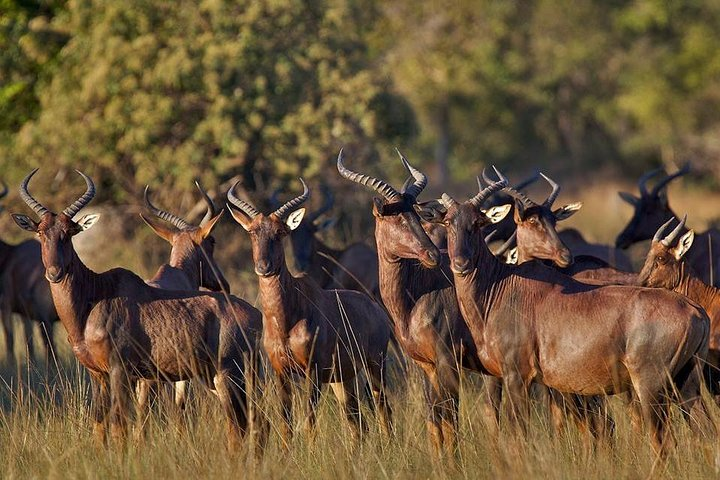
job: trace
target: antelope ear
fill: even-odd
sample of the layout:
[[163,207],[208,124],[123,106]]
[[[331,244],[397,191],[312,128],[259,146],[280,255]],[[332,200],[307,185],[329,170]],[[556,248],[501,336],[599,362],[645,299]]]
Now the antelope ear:
[[430,200],[430,201],[414,204],[413,207],[420,217],[427,222],[432,223],[439,224],[443,223],[445,216],[447,212],[447,208],[438,200]]
[[377,197],[373,197],[373,215],[376,217],[382,217],[384,214],[384,204],[382,200]]
[[243,212],[239,210],[232,208],[228,203],[227,207],[232,216],[234,220],[238,223],[247,231],[249,231],[252,223],[252,219]]
[[494,224],[499,222],[503,220],[507,215],[512,207],[512,204],[504,204],[506,205],[496,206],[492,207],[486,210],[481,210],[490,221],[490,222]]
[[518,265],[518,247],[513,247],[513,248],[509,250],[506,254],[505,260],[506,264]]
[[224,213],[224,208],[216,216],[210,219],[200,226],[200,231],[203,239],[207,238],[211,233],[214,228]]
[[521,201],[516,200],[515,203],[514,215],[514,219],[515,223],[519,223],[523,221],[525,216],[525,208]]
[[639,203],[640,199],[632,194],[627,192],[618,192],[618,194],[622,200],[623,200],[633,206],[635,206]]
[[76,222],[82,231],[85,231],[91,228],[100,218],[100,214],[87,214],[82,217]]
[[291,230],[295,230],[300,224],[305,214],[306,208],[301,208],[289,214],[289,215],[285,222]]
[[555,217],[556,221],[561,221],[566,219],[573,215],[583,207],[583,202],[575,202],[556,209],[553,213]]
[[673,255],[675,256],[676,260],[680,260],[687,252],[691,247],[693,243],[694,239],[694,230],[690,230],[682,236],[679,241],[677,246],[672,250]]
[[148,217],[140,213],[140,215],[143,221],[160,237],[172,244],[173,240],[174,232],[170,229],[153,221]]
[[24,230],[36,233],[38,228],[39,223],[34,221],[29,217],[25,215],[21,214],[12,214],[12,217],[17,225]]

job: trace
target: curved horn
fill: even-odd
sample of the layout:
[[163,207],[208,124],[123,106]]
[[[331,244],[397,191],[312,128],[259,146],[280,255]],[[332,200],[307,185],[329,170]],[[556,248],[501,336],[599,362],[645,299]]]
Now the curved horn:
[[[494,165],[493,168],[499,180],[494,181],[488,177],[484,169],[482,174],[488,186],[483,189],[480,189],[479,193],[469,200],[478,209],[488,197],[494,193],[508,186],[508,180]],[[478,177],[477,179],[479,187],[481,187],[480,179]]]
[[256,208],[249,203],[242,200],[235,195],[234,191],[240,182],[240,179],[227,191],[227,198],[231,205],[235,206],[252,219],[259,215],[260,213]]
[[177,216],[166,211],[160,209],[156,207],[150,202],[149,193],[149,187],[147,184],[144,191],[144,201],[147,208],[152,214],[159,218],[172,224],[179,229],[183,230],[191,228],[191,225],[181,218]]
[[647,189],[646,185],[647,181],[659,173],[664,169],[661,168],[657,168],[648,172],[647,172],[640,177],[637,184],[639,191],[642,197],[645,197],[649,195]]
[[94,198],[96,192],[94,184],[90,177],[78,170],[75,171],[85,180],[86,185],[86,189],[85,193],[68,207],[61,212],[71,219]]
[[304,180],[301,177],[300,180],[303,186],[303,193],[296,197],[288,201],[279,208],[272,213],[281,220],[285,220],[288,214],[293,211],[303,203],[310,197],[310,192]]
[[205,215],[201,221],[199,225],[202,226],[208,221],[213,218],[217,215],[217,210],[212,200],[204,189],[200,185],[196,179],[195,184],[197,188],[200,192],[207,205],[207,210]]
[[0,192],[0,199],[4,198],[9,192],[7,184],[3,181],[1,182],[2,184],[2,192]]
[[683,229],[685,225],[687,217],[686,213],[683,218],[675,228],[660,243],[666,247],[670,247],[673,244],[677,237]]
[[391,186],[387,183],[383,181],[370,176],[354,172],[346,168],[343,163],[343,151],[341,148],[337,160],[337,168],[340,175],[349,180],[370,187],[382,195],[387,201],[397,201],[401,199],[401,195]]
[[320,188],[323,196],[323,203],[319,209],[315,211],[309,216],[308,220],[312,222],[328,211],[333,207],[334,203],[334,195],[331,189],[325,184],[321,184]]
[[404,193],[415,198],[420,194],[427,184],[427,176],[412,166],[396,147],[396,151],[400,157],[403,164],[415,181],[404,189]]
[[22,182],[19,190],[21,197],[30,208],[40,217],[49,212],[49,210],[31,196],[28,190],[28,185],[30,180],[35,174],[39,170],[36,167],[33,171],[28,174]]
[[540,172],[539,170],[535,170],[535,171],[532,175],[513,186],[511,187],[516,190],[520,190],[525,188],[531,184],[537,181],[540,177]]
[[667,176],[656,185],[651,192],[649,196],[654,196],[658,194],[662,188],[664,188],[668,183],[674,179],[687,174],[690,170],[690,164],[688,161],[681,169],[676,172],[672,174]]
[[[511,196],[519,201],[527,208],[535,206],[537,204],[533,201],[523,193],[517,190],[514,187],[506,186],[502,189]],[[486,173],[483,169],[482,176],[484,181],[489,184],[493,184],[493,181]]]
[[442,205],[447,209],[454,205],[458,205],[458,202],[448,194],[444,192],[439,200]]
[[660,242],[663,238],[664,233],[669,226],[674,220],[674,216],[660,226],[653,237],[652,241],[653,243]]
[[544,201],[542,206],[551,207],[559,195],[561,189],[559,185],[550,178],[541,172],[540,175],[552,186],[552,191],[545,201]]

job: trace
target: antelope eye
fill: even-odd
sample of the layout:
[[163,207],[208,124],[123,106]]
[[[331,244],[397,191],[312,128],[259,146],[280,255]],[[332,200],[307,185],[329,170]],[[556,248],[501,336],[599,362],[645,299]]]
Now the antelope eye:
[[535,224],[537,223],[537,219],[534,217],[530,217],[528,220],[529,223],[531,224]]
[[666,264],[667,262],[667,258],[664,256],[658,256],[657,259],[660,264]]

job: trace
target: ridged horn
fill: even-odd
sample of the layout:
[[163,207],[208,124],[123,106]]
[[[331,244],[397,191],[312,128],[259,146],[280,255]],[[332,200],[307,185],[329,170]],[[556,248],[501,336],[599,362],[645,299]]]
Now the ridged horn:
[[36,168],[28,174],[22,182],[20,186],[19,192],[21,197],[30,208],[40,217],[49,212],[49,210],[36,200],[30,194],[28,190],[28,185],[30,180],[37,172],[39,168]]
[[[529,208],[538,205],[523,193],[510,186],[505,186],[502,190],[507,193],[514,198],[521,202],[525,207],[525,208]],[[482,176],[484,181],[489,184],[493,184],[493,181],[486,173],[483,169]]]
[[656,168],[642,175],[638,180],[637,186],[642,197],[645,197],[649,195],[647,188],[647,183],[651,178],[655,176],[663,170],[662,168]]
[[201,221],[199,225],[202,226],[208,221],[213,218],[217,215],[217,210],[212,200],[209,196],[207,192],[203,189],[196,179],[195,184],[202,196],[207,205],[207,210],[205,215]]
[[303,193],[296,197],[288,201],[279,208],[272,213],[281,220],[285,220],[288,214],[289,214],[306,201],[310,196],[310,192],[307,185],[304,180],[305,179],[300,178],[300,182],[302,183],[303,187]]
[[685,225],[687,218],[687,214],[685,214],[682,220],[678,224],[660,243],[666,247],[670,247],[674,242],[683,229]]
[[190,224],[178,216],[164,210],[158,208],[151,203],[149,196],[149,185],[146,185],[144,192],[144,201],[147,209],[155,216],[170,223],[182,231],[193,227]]
[[94,184],[90,177],[79,170],[75,171],[85,180],[86,186],[86,192],[74,202],[70,206],[63,210],[63,214],[70,218],[72,218],[94,198],[96,192]]
[[239,179],[227,192],[227,199],[231,205],[235,206],[252,219],[259,215],[260,213],[256,208],[249,203],[237,197],[234,192],[236,188],[239,185],[240,181]]
[[370,176],[354,172],[346,168],[343,163],[344,157],[343,151],[341,148],[337,160],[337,168],[340,175],[349,180],[369,187],[381,194],[387,201],[397,201],[401,199],[401,194],[387,183],[383,181]]
[[403,188],[403,193],[415,198],[419,195],[426,186],[428,181],[427,176],[411,165],[399,150],[400,149],[395,148],[403,164],[406,169],[414,179],[413,183]]
[[494,166],[492,166],[498,178],[497,182],[489,178],[484,169],[483,170],[482,175],[488,185],[485,189],[480,188],[482,185],[479,178],[477,179],[480,192],[469,200],[476,208],[480,208],[483,202],[494,193],[508,186],[508,179]]

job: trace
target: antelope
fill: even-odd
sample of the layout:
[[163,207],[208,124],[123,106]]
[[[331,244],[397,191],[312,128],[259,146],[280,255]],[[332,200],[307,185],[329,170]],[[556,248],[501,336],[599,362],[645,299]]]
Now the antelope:
[[[170,227],[155,221],[150,217],[140,214],[144,222],[160,237],[171,244],[170,261],[161,266],[153,277],[145,283],[151,286],[169,290],[198,290],[202,287],[212,291],[230,293],[229,285],[213,257],[215,240],[211,233],[223,212],[218,213],[213,202],[199,184],[195,183],[207,205],[206,214],[198,226],[192,225],[180,217],[164,210],[159,209],[152,204],[149,197],[149,186],[145,187],[144,198],[146,208],[157,218],[171,225]],[[187,397],[187,382],[175,382],[175,403],[180,409],[184,409]],[[138,387],[138,402],[141,409],[145,408],[150,390],[148,382],[139,382]]]
[[448,250],[461,312],[470,330],[483,368],[502,379],[511,403],[511,418],[520,426],[524,426],[528,385],[534,381],[561,392],[592,396],[621,393],[630,390],[639,401],[643,417],[650,430],[653,447],[663,456],[670,441],[665,432],[667,420],[667,393],[673,386],[689,407],[698,406],[699,383],[698,360],[707,357],[709,321],[705,311],[678,294],[664,290],[625,286],[588,286],[535,262],[513,266],[502,263],[491,254],[479,233],[491,221],[479,207],[480,201],[494,192],[507,186],[507,180],[498,172],[499,179],[482,190],[470,201],[459,203],[445,193],[442,198],[446,211],[443,221],[448,231]]
[[25,215],[13,214],[14,221],[23,229],[36,233],[41,244],[45,278],[49,282],[53,300],[75,356],[91,375],[93,401],[92,414],[96,439],[104,443],[108,423],[112,439],[123,440],[126,434],[127,404],[134,381],[160,379],[174,381],[195,378],[214,386],[227,417],[229,447],[233,448],[246,432],[250,406],[245,391],[246,378],[243,372],[247,356],[252,354],[261,323],[261,313],[247,303],[237,298],[228,299],[222,294],[191,291],[171,291],[151,287],[130,270],[117,268],[101,273],[92,272],[79,258],[72,243],[72,237],[92,227],[100,216],[96,214],[85,215],[75,222],[72,218],[95,197],[95,186],[88,176],[78,170],[87,185],[85,193],[59,214],[50,211],[29,194],[28,185],[37,168],[22,181],[20,196],[41,220],[36,221]]
[[[552,207],[560,192],[560,186],[550,178],[540,172],[540,175],[550,184],[552,191],[542,203],[537,203],[522,193],[512,187],[506,187],[502,190],[515,200],[514,219],[516,226],[516,257],[512,256],[512,250],[509,256],[514,261],[509,263],[519,264],[534,259],[549,261],[561,272],[585,283],[635,285],[637,281],[636,274],[613,268],[602,259],[588,255],[573,256],[572,250],[567,247],[556,227],[557,222],[565,220],[577,212],[582,206],[581,202],[570,203],[554,210]],[[488,177],[483,178],[489,184],[493,182]]]
[[[323,202],[320,208],[304,216],[299,226],[290,232],[289,237],[293,253],[295,270],[299,273],[307,274],[312,278],[323,288],[337,288],[361,291],[373,297],[378,297],[377,255],[369,246],[363,243],[355,243],[341,250],[331,248],[316,235],[333,224],[332,220],[320,221],[320,217],[329,211],[334,206],[334,197],[331,190],[326,185],[322,185]],[[274,209],[281,206],[276,197],[277,191],[270,197]]]
[[[13,369],[16,362],[14,350],[14,333],[12,313],[22,316],[26,348],[30,359],[35,358],[33,335],[33,321],[38,322],[45,347],[45,364],[49,367],[51,352],[55,352],[53,336],[53,323],[58,320],[47,283],[44,279],[40,248],[40,244],[33,240],[26,240],[14,246],[0,240],[0,283],[1,301],[0,310],[5,337],[7,357]],[[8,187],[3,182],[3,189],[0,193],[0,200],[8,194]]]
[[[375,218],[375,234],[379,264],[380,293],[384,304],[393,320],[395,335],[404,351],[420,368],[424,374],[425,397],[428,409],[428,435],[436,455],[444,448],[452,454],[457,445],[460,374],[461,367],[477,372],[483,372],[470,333],[461,316],[453,288],[452,277],[447,267],[447,262],[427,235],[417,211],[428,207],[417,203],[417,197],[427,185],[427,177],[416,169],[400,154],[400,158],[414,180],[399,192],[385,181],[352,171],[344,166],[344,156],[341,150],[337,160],[337,169],[342,177],[368,187],[379,194],[380,198],[373,198],[373,214]],[[490,426],[496,425],[500,399],[491,380],[488,384],[488,402],[483,406]],[[498,223],[509,211],[508,205],[500,207],[491,207],[487,214]]]
[[305,208],[299,208],[311,194],[302,178],[303,193],[285,203],[268,215],[263,214],[249,203],[238,198],[234,193],[237,183],[227,192],[228,206],[234,219],[249,233],[263,312],[263,345],[279,385],[281,406],[284,420],[283,436],[288,442],[292,434],[292,376],[306,377],[310,388],[306,428],[313,433],[316,420],[316,410],[322,383],[330,383],[343,408],[354,437],[360,436],[367,425],[360,419],[356,384],[360,381],[358,375],[362,369],[366,372],[374,400],[377,404],[381,429],[388,434],[391,429],[391,410],[386,398],[384,369],[389,341],[393,341],[390,322],[383,308],[362,293],[348,290],[324,290],[311,279],[305,276],[293,277],[287,267],[281,240],[300,225],[305,212]]
[[[669,205],[667,194],[667,186],[673,180],[687,174],[690,170],[690,165],[686,164],[679,170],[669,175],[665,175],[649,192],[646,183],[652,178],[658,175],[662,170],[658,169],[648,172],[641,176],[637,184],[640,194],[640,198],[626,192],[619,192],[620,197],[634,208],[633,216],[628,224],[618,236],[616,242],[617,247],[626,249],[634,243],[651,239],[659,227],[669,218],[679,219]],[[697,235],[692,247],[686,255],[685,259],[693,268],[701,280],[709,285],[720,287],[720,256],[717,252],[720,248],[720,231],[713,229]]]
[[710,318],[709,354],[707,360],[706,377],[710,391],[716,398],[716,402],[720,397],[720,376],[718,372],[720,368],[720,288],[709,285],[697,276],[692,267],[684,258],[692,246],[695,234],[693,230],[688,230],[681,237],[680,234],[685,228],[686,215],[669,234],[663,237],[664,233],[674,221],[673,217],[660,227],[654,236],[643,267],[639,276],[639,280],[643,286],[668,289],[684,295],[704,308]]

